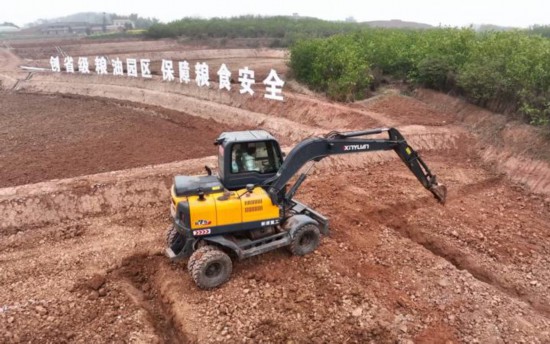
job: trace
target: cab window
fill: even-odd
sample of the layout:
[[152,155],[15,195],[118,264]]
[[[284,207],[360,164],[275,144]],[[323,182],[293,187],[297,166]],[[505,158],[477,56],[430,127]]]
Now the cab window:
[[231,152],[232,156],[231,163],[231,172],[233,173],[254,172],[262,174],[267,173],[274,173],[281,167],[281,160],[277,153],[277,146],[271,141],[265,141],[263,142],[259,142],[237,143],[232,146]]

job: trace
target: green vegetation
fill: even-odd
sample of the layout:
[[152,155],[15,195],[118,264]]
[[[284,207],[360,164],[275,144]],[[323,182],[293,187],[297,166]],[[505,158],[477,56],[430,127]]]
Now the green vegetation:
[[267,17],[257,16],[241,16],[232,18],[213,18],[208,20],[197,18],[186,18],[165,24],[157,24],[150,27],[146,35],[152,38],[177,37],[182,36],[197,38],[209,37],[214,38],[271,38],[279,40],[281,46],[286,46],[300,38],[327,37],[332,35],[351,32],[360,30],[365,24],[326,21],[313,18],[296,18],[284,16]]
[[291,47],[290,67],[296,79],[316,90],[326,92],[329,97],[338,100],[349,100],[364,97],[366,88],[375,83],[383,76],[407,81],[414,85],[461,94],[474,103],[505,113],[519,113],[531,124],[548,126],[550,122],[550,40],[530,32],[520,31],[492,32],[477,33],[470,29],[439,28],[426,30],[407,30],[365,29],[359,32],[322,39],[301,40]]
[[529,29],[528,32],[529,33],[535,35],[539,35],[548,38],[550,38],[550,26],[548,25],[535,25]]
[[146,30],[140,29],[136,29],[132,30],[129,30],[117,32],[107,32],[105,33],[101,32],[95,33],[91,35],[86,37],[86,39],[94,40],[115,39],[134,39],[137,37],[142,37],[145,31]]
[[550,38],[550,26],[535,26],[527,30],[492,30],[487,26],[482,30],[446,28],[422,29],[415,30],[370,28],[367,23],[333,22],[312,18],[280,16],[276,17],[243,16],[234,18],[216,18],[210,19],[186,18],[168,23],[152,25],[145,33],[149,38],[186,37],[194,39],[217,38],[224,40],[234,38],[270,38],[273,46],[291,46],[290,68],[297,80],[303,82],[316,91],[325,92],[330,98],[341,101],[349,101],[365,97],[367,89],[376,87],[384,78],[403,80],[414,86],[420,86],[461,95],[472,102],[496,111],[522,115],[525,120],[533,124],[550,126]]
[[[334,36],[327,39],[307,40],[301,41],[293,46],[293,56],[291,64],[295,77],[299,80],[307,80],[310,87],[318,91],[326,91],[330,98],[341,101],[350,101],[360,97],[364,89],[369,86],[372,78],[369,69],[369,65],[362,55],[359,42],[354,41],[354,36]],[[330,60],[330,64],[325,62]]]

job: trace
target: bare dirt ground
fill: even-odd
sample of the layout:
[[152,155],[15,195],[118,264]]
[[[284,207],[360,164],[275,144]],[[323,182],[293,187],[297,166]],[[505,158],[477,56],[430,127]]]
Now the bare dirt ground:
[[[142,140],[147,147],[131,151],[132,145],[123,146],[127,155],[139,153],[146,165],[166,156],[155,148],[169,140],[158,134],[175,135],[190,128],[166,120],[165,116],[203,123],[209,128],[265,127],[290,145],[306,137],[336,129],[361,129],[376,126],[396,125],[450,190],[447,205],[439,206],[392,153],[359,155],[322,161],[299,192],[298,198],[331,218],[331,232],[314,255],[298,258],[283,250],[235,263],[232,280],[214,291],[200,291],[194,286],[183,264],[172,264],[162,255],[164,230],[168,223],[168,186],[174,173],[199,173],[205,163],[214,164],[214,157],[197,158],[216,151],[212,146],[181,141],[183,151],[173,152],[179,162],[17,186],[0,188],[0,289],[0,339],[5,342],[125,342],[149,343],[208,342],[271,343],[549,343],[550,339],[550,199],[546,191],[545,162],[525,148],[522,156],[503,144],[514,127],[493,133],[490,142],[477,133],[491,121],[475,122],[469,115],[481,110],[462,106],[455,100],[429,93],[419,94],[417,99],[390,94],[369,102],[351,105],[335,104],[315,96],[288,92],[286,102],[278,104],[257,98],[244,98],[232,92],[221,96],[217,90],[201,91],[153,82],[125,84],[113,78],[64,78],[60,76],[22,74],[17,91],[78,94],[69,98],[3,92],[0,99],[39,99],[45,108],[76,107],[90,108],[82,127],[97,133],[105,131],[110,142],[126,132],[123,126],[101,124],[128,119],[151,136]],[[508,153],[498,159],[522,158],[528,171],[539,171],[521,179],[490,159],[499,149]],[[13,108],[23,112],[1,126],[2,138],[20,131],[25,112],[45,121],[29,107]],[[87,131],[69,125],[81,117],[66,117],[47,127],[47,136],[27,140],[53,140],[50,131],[61,125],[83,139]],[[214,135],[197,124],[198,142]],[[120,153],[111,145],[100,146],[105,157]],[[95,168],[101,155],[98,151],[89,163],[83,158],[76,160]],[[74,171],[74,160],[64,160],[61,170]],[[53,155],[51,147],[44,145],[41,152]],[[193,156],[179,157],[187,148]],[[120,164],[112,169],[137,166]]]
[[76,96],[41,95],[40,94],[10,93],[0,94],[0,158],[4,167],[0,172],[0,187],[32,183],[59,178],[63,178],[175,161],[210,155],[212,151],[212,144],[221,131],[230,130],[228,126],[177,112],[154,107],[126,102]]

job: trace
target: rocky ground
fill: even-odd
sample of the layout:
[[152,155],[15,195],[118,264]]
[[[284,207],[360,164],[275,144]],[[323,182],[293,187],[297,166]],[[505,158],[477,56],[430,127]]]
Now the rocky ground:
[[[0,95],[1,109],[2,141],[13,146],[0,152],[4,186],[0,191],[0,208],[5,217],[0,224],[0,335],[2,342],[100,342],[177,343],[181,342],[298,343],[550,343],[550,197],[534,189],[544,190],[544,173],[535,184],[520,183],[489,158],[493,146],[480,137],[462,112],[443,98],[430,97],[408,98],[392,92],[369,101],[351,105],[333,104],[319,96],[289,90],[287,102],[278,105],[256,98],[244,100],[237,95],[219,96],[218,90],[196,93],[191,89],[154,89],[154,83],[120,86],[117,80],[91,78],[99,85],[85,85],[86,79],[42,75],[17,83],[18,91],[4,90]],[[336,129],[358,129],[388,125],[397,126],[450,191],[446,206],[439,205],[392,153],[336,158],[321,162],[296,196],[330,218],[331,233],[315,253],[305,257],[293,257],[284,249],[235,263],[232,279],[214,291],[197,290],[183,264],[173,264],[162,254],[164,230],[170,224],[167,188],[174,173],[200,173],[205,161],[214,165],[212,140],[220,131],[260,126],[272,131],[288,147],[306,137]],[[49,175],[50,168],[26,186],[24,176],[52,160],[48,157],[58,158],[60,175]],[[90,138],[93,154],[65,154],[65,149]],[[35,149],[44,157],[34,169],[20,163]],[[2,81],[20,77],[7,62],[0,70]],[[29,135],[22,129],[37,121],[44,122],[42,134]],[[118,93],[102,94],[113,99],[97,98],[99,90],[117,86]],[[104,156],[106,169],[122,171],[96,174]],[[56,132],[62,137],[73,135],[72,141],[56,140]],[[72,93],[70,97],[50,94],[55,92]],[[131,120],[133,130],[121,124]],[[545,165],[541,161],[535,170],[542,171]],[[7,174],[15,178],[6,184]],[[11,153],[23,149],[19,157]]]

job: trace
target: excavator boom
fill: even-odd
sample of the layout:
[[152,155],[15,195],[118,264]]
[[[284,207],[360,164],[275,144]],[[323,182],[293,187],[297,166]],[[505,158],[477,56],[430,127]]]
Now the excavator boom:
[[[283,190],[292,177],[309,161],[317,162],[328,156],[335,155],[390,150],[394,150],[401,159],[426,189],[428,189],[440,203],[445,204],[447,191],[445,187],[437,182],[436,176],[432,174],[428,167],[412,147],[410,147],[399,131],[394,128],[380,128],[370,130],[346,132],[331,132],[324,137],[310,138],[301,142],[291,150],[275,176],[265,181],[264,185],[268,187],[268,191],[274,204],[290,201],[299,186],[305,180],[305,175],[300,176],[296,184],[291,188],[291,192],[285,194]],[[369,138],[370,136],[387,132],[389,137],[385,139]]]

